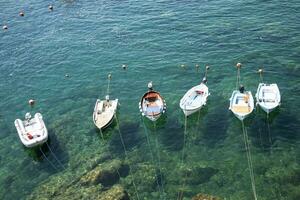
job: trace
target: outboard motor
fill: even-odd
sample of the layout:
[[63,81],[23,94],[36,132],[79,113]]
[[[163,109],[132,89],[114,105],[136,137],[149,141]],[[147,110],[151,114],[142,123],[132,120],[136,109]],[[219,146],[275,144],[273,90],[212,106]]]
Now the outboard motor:
[[108,103],[109,100],[109,95],[106,95],[105,98]]
[[32,116],[31,115],[28,111],[25,115],[25,121],[26,119],[28,123],[29,122]]
[[202,80],[202,83],[206,84],[207,82],[207,80],[205,76]]
[[240,93],[244,93],[245,89],[243,85],[240,85],[239,89]]

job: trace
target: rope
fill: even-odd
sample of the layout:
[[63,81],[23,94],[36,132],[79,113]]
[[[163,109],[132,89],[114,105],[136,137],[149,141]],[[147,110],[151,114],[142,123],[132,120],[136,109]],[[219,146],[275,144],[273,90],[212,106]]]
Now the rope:
[[237,68],[237,77],[236,88],[239,89],[240,81],[240,70],[241,69]]
[[253,166],[251,154],[250,149],[250,145],[248,141],[248,135],[244,125],[244,123],[242,120],[242,127],[244,139],[244,141],[246,152],[248,164],[250,175],[252,189],[254,197],[255,200],[257,200],[257,196],[256,192],[255,181],[254,177]]
[[[128,157],[128,155],[125,145],[120,129],[119,122],[117,117],[116,114],[114,116],[116,120],[117,127],[119,134],[122,145],[124,150],[125,156],[127,159]],[[132,179],[132,181],[136,195],[138,200],[140,199],[139,196],[135,182],[134,175],[133,177],[131,166],[129,165],[128,164],[130,172]]]
[[107,95],[109,95],[110,84],[111,78],[111,74],[109,74],[108,77],[108,82],[107,91]]
[[263,76],[261,71],[260,74],[260,82],[263,83]]
[[266,119],[267,123],[266,121],[267,125],[268,133],[270,146],[271,154],[272,152],[272,138],[270,129],[269,118],[269,113],[267,113],[267,118]]
[[[145,125],[143,117],[141,117],[142,119],[143,124],[144,132],[146,136],[147,142],[149,149],[151,157],[152,164],[154,165],[155,161],[154,163],[154,157],[150,143],[149,135]],[[161,191],[159,183],[157,178],[156,177],[156,181],[159,193],[161,194]],[[155,176],[158,177],[157,172],[156,174],[156,169],[155,171]]]
[[[182,152],[181,165],[180,165],[182,169],[183,166],[185,151],[186,136],[187,134],[187,116],[185,115],[184,131],[183,146]],[[183,197],[184,193],[183,188],[185,184],[186,176],[183,180],[182,189],[183,190],[178,192],[177,200],[179,200],[183,199]]]
[[[98,129],[100,130],[100,134],[103,141],[105,141],[104,136],[102,130],[103,129]],[[116,169],[118,175],[119,177],[119,181],[121,178],[121,177],[120,173],[118,169]],[[110,152],[108,148],[108,152],[111,159],[113,159],[111,152]]]
[[61,166],[65,171],[66,168],[64,166],[59,160],[54,153],[46,141],[46,144],[48,148],[57,162],[60,164],[58,165],[62,165]]
[[160,154],[159,146],[158,141],[157,135],[156,122],[154,122],[154,128],[155,134],[154,132],[155,136],[156,146],[157,151],[158,165],[160,174],[161,184],[162,193],[164,196],[164,187],[162,174],[161,169]]
[[57,171],[59,171],[57,167],[55,167],[55,166],[46,156],[42,150],[41,146],[40,149],[39,147],[40,151],[45,159],[49,162],[52,167]]

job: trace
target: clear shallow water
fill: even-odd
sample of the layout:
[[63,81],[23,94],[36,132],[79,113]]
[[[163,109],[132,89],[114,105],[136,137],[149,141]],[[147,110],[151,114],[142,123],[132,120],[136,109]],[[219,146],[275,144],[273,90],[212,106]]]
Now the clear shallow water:
[[[254,94],[260,78],[255,72],[262,65],[267,72],[264,76],[265,82],[277,82],[282,93],[282,107],[270,116],[270,133],[267,126],[265,114],[257,108],[246,121],[250,142],[258,199],[299,199],[299,100],[299,57],[300,47],[299,1],[266,2],[258,1],[156,1],[92,1],[88,2],[68,1],[55,2],[53,12],[49,12],[45,2],[39,1],[0,3],[0,23],[8,25],[9,30],[0,32],[0,121],[0,199],[24,199],[33,192],[37,193],[39,186],[62,180],[72,181],[83,173],[99,155],[109,151],[116,157],[124,158],[124,154],[116,125],[106,130],[104,142],[94,127],[91,116],[96,98],[105,96],[107,73],[112,72],[111,96],[119,99],[121,104],[118,117],[134,175],[139,183],[137,188],[142,198],[155,199],[159,196],[157,188],[148,187],[148,183],[140,177],[146,172],[142,166],[152,162],[143,125],[138,109],[138,101],[145,91],[148,81],[152,80],[167,102],[168,112],[155,129],[151,123],[146,122],[146,128],[155,158],[155,166],[158,166],[158,151],[161,162],[162,178],[167,199],[175,199],[179,188],[186,179],[184,198],[190,198],[200,192],[216,195],[228,199],[253,199],[240,122],[228,110],[228,100],[235,85],[235,63],[243,62],[242,83]],[[38,102],[33,110],[42,113],[49,130],[51,147],[67,169],[58,172],[41,155],[22,146],[17,135],[13,122],[16,118],[22,118],[29,109],[26,102],[32,97]],[[183,168],[191,173],[186,176],[180,167],[183,144],[184,118],[178,104],[185,91],[201,81],[205,64],[211,65],[208,77],[211,96],[206,106],[200,113],[188,118],[185,162]],[[134,200],[134,190],[127,177],[120,181]],[[46,152],[48,159],[58,166],[50,152]],[[23,8],[26,17],[19,17],[18,13]],[[196,73],[195,64],[201,65],[200,72]],[[128,64],[128,70],[122,70],[121,64]],[[186,69],[181,69],[180,64],[186,64]],[[201,172],[203,168],[211,170]],[[71,75],[66,79],[65,74]]]

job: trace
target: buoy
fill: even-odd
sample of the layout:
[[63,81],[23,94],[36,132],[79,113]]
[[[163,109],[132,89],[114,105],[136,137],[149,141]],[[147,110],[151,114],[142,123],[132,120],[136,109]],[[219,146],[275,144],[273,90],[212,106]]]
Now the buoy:
[[53,7],[54,6],[50,5],[48,7],[50,11],[53,11]]
[[126,70],[127,69],[127,65],[123,64],[122,66],[123,70]]
[[22,10],[19,14],[19,16],[23,17],[25,15],[23,11]]
[[3,27],[3,30],[7,30],[8,28],[7,24],[6,26],[5,24]]
[[237,68],[241,68],[242,64],[241,63],[237,63],[236,66]]
[[109,80],[110,78],[111,80],[112,76],[109,72],[108,77]]
[[65,74],[65,77],[69,77],[69,74]]
[[153,90],[153,84],[151,80],[148,84],[148,88],[149,90]]
[[263,69],[259,69],[258,72],[261,73],[263,72]]
[[183,64],[181,64],[181,68],[185,68],[185,65]]
[[200,67],[199,64],[197,64],[194,66],[198,69]]
[[208,65],[206,65],[206,70],[209,70],[210,68],[210,66]]
[[35,104],[35,100],[32,99],[31,98],[28,102],[30,106],[33,106]]

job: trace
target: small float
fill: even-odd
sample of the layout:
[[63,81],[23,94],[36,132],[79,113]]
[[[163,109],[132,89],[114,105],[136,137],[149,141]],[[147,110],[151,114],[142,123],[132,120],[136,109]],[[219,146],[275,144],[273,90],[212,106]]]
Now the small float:
[[106,95],[104,100],[97,99],[96,102],[94,109],[93,116],[93,121],[96,127],[100,129],[104,129],[109,126],[112,122],[117,109],[118,103],[118,99],[110,100],[109,93],[109,89],[111,77],[111,74],[108,75],[108,80],[107,95]]
[[208,68],[208,65],[206,68],[206,72],[205,76],[202,81],[199,85],[193,87],[187,91],[185,95],[181,98],[180,103],[180,107],[183,111],[186,116],[188,116],[198,111],[205,105],[206,105],[207,99],[207,98],[210,94],[208,90],[208,88],[206,84],[207,82],[206,76]]
[[[256,104],[257,104],[267,113],[269,113],[279,106],[281,101],[281,97],[279,89],[276,83],[271,84],[261,83],[259,83],[257,91],[255,96],[256,98]],[[259,71],[260,75],[262,72],[261,68]],[[262,83],[262,74],[261,76],[261,81]]]
[[30,113],[26,113],[25,118],[25,120],[16,119],[14,123],[21,141],[26,147],[34,147],[40,145],[44,143],[48,140],[48,132],[46,127],[44,123],[42,115],[40,113],[36,113],[32,119],[32,117]]
[[166,103],[162,96],[161,96],[159,92],[153,90],[153,86],[152,82],[149,82],[148,85],[148,89],[149,89],[142,97],[139,103],[139,108],[142,115],[147,117],[148,119],[152,121],[156,121],[166,110]]

